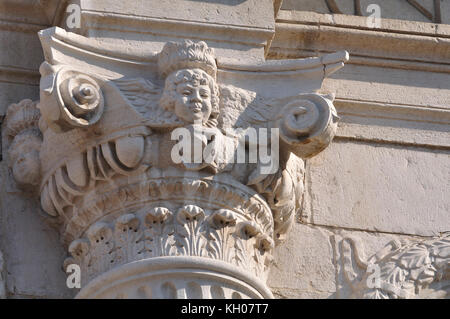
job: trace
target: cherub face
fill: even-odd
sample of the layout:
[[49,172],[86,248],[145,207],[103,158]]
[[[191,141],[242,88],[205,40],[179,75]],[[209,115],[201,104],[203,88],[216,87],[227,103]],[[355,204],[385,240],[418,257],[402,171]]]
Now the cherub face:
[[185,122],[203,124],[208,120],[212,112],[211,91],[208,84],[201,84],[197,81],[190,81],[188,82],[183,82],[178,84],[176,88],[176,97],[174,111],[177,116]]

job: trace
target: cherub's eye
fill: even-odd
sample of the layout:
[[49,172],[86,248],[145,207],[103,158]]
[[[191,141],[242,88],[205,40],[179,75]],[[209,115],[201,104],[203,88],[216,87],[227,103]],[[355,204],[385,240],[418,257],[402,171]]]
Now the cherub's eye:
[[190,91],[186,90],[181,93],[185,96],[188,96],[192,93]]
[[201,96],[203,98],[207,98],[210,96],[206,93],[202,93]]

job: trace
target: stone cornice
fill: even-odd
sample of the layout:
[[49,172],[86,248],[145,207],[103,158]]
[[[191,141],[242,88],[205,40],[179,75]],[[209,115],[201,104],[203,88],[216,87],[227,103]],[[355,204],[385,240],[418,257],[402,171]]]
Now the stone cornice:
[[[450,142],[448,138],[448,128],[450,124],[450,111],[447,109],[408,105],[395,104],[371,101],[353,100],[342,98],[336,98],[335,103],[336,109],[341,117],[338,132],[335,138],[338,140],[352,140],[364,142],[409,146],[419,148],[437,149],[450,150]],[[424,128],[418,131],[417,127]],[[373,127],[373,129],[368,129],[368,127]]]
[[213,41],[220,41],[229,43],[240,44],[259,47],[263,48],[267,42],[271,39],[274,33],[273,29],[255,26],[233,25],[195,21],[157,18],[153,17],[135,16],[113,13],[106,13],[87,10],[82,11],[84,28],[91,34],[95,34],[93,30],[107,30],[111,32],[136,32],[150,35],[155,34],[182,39],[188,37],[192,39],[199,39]]
[[[15,25],[20,24],[27,25],[31,28],[40,26],[40,29],[53,25],[59,21],[60,17],[62,17],[66,5],[68,1],[66,0],[45,0],[41,1],[35,0],[0,0],[0,20],[7,21]],[[4,22],[0,27],[5,26]]]
[[36,24],[19,22],[0,19],[0,30],[5,31],[23,32],[26,33],[36,33],[44,28],[49,27],[46,25]]
[[361,2],[361,0],[350,0],[346,1],[332,0],[315,0],[313,1],[299,2],[291,1],[282,8],[286,10],[299,10],[312,11],[325,14],[329,14],[348,15],[358,17],[363,17],[368,15],[373,9],[372,5],[376,5],[379,7],[383,17],[391,19],[397,19],[400,21],[418,21],[438,23],[449,23],[446,1],[440,0],[393,0],[389,1],[379,0],[374,0],[370,2]]
[[[386,60],[390,67],[405,68],[404,61],[410,61],[409,67],[414,69],[414,63],[418,62],[418,68],[425,68],[424,63],[444,65],[444,70],[448,70],[450,43],[450,26],[438,24],[410,21],[404,21],[388,19],[382,19],[380,28],[367,28],[367,18],[353,16],[321,14],[309,12],[290,11],[280,10],[277,19],[277,31],[268,54],[268,58],[285,57],[293,58],[308,55],[301,50],[325,52],[338,49],[344,47],[350,51],[353,59],[369,59]],[[415,49],[410,49],[413,44]]]
[[0,66],[0,82],[7,83],[15,83],[35,85],[39,85],[39,81],[40,75],[37,70],[33,70],[16,67],[8,66]]
[[280,10],[277,16],[276,22],[279,23],[300,24],[317,25],[324,25],[355,29],[390,32],[395,33],[414,34],[418,35],[429,36],[450,37],[450,25],[415,21],[391,19],[381,19],[381,23],[380,27],[376,26],[370,27],[367,24],[367,17],[351,16],[339,14],[324,14],[312,12],[298,11]]

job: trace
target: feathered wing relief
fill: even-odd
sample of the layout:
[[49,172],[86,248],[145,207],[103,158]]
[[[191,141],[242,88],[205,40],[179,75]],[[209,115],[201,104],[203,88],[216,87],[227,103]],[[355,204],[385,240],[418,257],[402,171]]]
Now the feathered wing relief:
[[220,96],[221,94],[220,106],[221,112],[218,120],[221,127],[233,127],[246,128],[250,127],[257,128],[267,128],[275,118],[277,118],[279,114],[279,105],[284,102],[285,99],[278,99],[263,97],[252,91],[236,87],[232,85],[220,85]]
[[166,110],[160,107],[160,100],[164,89],[151,82],[150,80],[142,78],[120,78],[122,79],[112,80],[113,84],[117,87],[121,94],[130,105],[147,120],[147,125],[153,127],[168,127],[179,126],[183,124],[174,113]]
[[[222,85],[219,86],[220,93],[219,98],[220,112],[218,118],[218,128],[270,128],[280,118],[281,114],[279,107],[302,97],[301,95],[281,98],[272,98],[262,96],[256,92],[236,87],[232,85]],[[166,110],[161,107],[160,102],[163,92],[163,88],[144,78],[123,78],[112,81],[126,101],[140,114],[148,120],[148,125],[157,127],[170,126],[179,126],[185,124],[174,113]]]
[[[284,100],[268,99],[260,97],[255,92],[228,85],[219,85],[220,95],[220,114],[218,118],[218,128],[228,128],[267,127],[272,120],[277,117],[279,111],[277,105]],[[122,78],[112,81],[126,101],[140,114],[148,120],[149,126],[154,126],[158,127],[167,126],[179,126],[184,123],[172,112],[165,110],[160,106],[160,102],[163,92],[163,88],[144,78]]]

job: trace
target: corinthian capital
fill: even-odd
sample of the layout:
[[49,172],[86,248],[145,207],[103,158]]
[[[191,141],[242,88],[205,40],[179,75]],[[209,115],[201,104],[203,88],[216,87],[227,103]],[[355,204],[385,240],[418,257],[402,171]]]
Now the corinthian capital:
[[[41,98],[40,102],[42,145],[39,149],[40,180],[39,185],[41,204],[46,212],[60,220],[60,233],[70,255],[65,264],[77,264],[82,272],[82,287],[78,298],[144,297],[149,298],[175,297],[228,298],[272,298],[266,279],[276,245],[288,231],[303,196],[303,158],[315,155],[330,143],[335,133],[337,116],[330,97],[317,94],[325,77],[342,66],[349,56],[343,53],[317,58],[244,64],[222,59],[204,42],[166,43],[162,50],[144,59],[101,46],[98,41],[53,28],[39,32],[47,60],[41,66]],[[181,129],[187,135],[182,138],[174,133]],[[180,143],[195,144],[177,149]],[[266,170],[267,158],[271,161],[270,169]],[[199,144],[200,156],[194,152]]]

